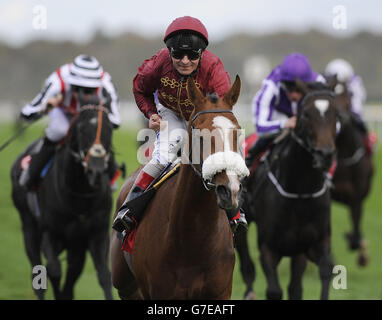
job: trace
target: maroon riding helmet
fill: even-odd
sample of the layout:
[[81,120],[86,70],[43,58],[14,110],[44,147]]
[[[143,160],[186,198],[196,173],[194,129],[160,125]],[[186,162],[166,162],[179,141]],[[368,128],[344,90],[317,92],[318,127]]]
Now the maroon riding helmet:
[[168,48],[173,48],[177,50],[197,50],[201,49],[203,51],[207,47],[208,43],[208,33],[204,25],[199,19],[188,16],[184,16],[175,19],[168,27],[165,33],[164,40],[165,43]]

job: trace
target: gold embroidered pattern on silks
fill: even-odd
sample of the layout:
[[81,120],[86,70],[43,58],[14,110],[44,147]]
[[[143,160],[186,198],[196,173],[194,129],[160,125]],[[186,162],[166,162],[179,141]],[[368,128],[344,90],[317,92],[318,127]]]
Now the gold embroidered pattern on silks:
[[[180,87],[185,89],[186,87],[186,82],[179,82],[175,79],[171,79],[168,77],[162,77],[160,80],[164,87],[165,86],[169,86],[172,88],[178,88]],[[199,83],[195,81],[195,85],[199,88],[200,88],[200,84]]]
[[[164,92],[160,92],[160,93],[163,98],[164,99],[169,101],[170,102],[175,102],[177,101],[176,97],[172,96],[171,94],[167,94]],[[191,106],[193,107],[193,105],[191,101],[188,98],[179,102],[180,105],[188,107]]]
[[[174,111],[178,114],[183,115],[179,113],[184,111],[188,116],[193,112],[194,106],[191,101],[187,97],[184,101],[180,99],[180,92],[182,89],[186,89],[186,82],[179,82],[175,79],[171,79],[168,77],[162,77],[160,81],[164,87],[168,86],[173,89],[177,89],[178,94],[178,98],[161,90],[160,89],[160,94],[163,99],[167,101],[166,106]],[[200,89],[200,84],[195,81],[196,86]]]

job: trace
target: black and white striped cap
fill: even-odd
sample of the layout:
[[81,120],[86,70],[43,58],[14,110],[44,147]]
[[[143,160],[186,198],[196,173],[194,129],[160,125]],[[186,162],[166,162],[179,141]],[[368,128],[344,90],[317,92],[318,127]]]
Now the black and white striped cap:
[[81,86],[82,87],[97,88],[101,86],[101,78],[103,73],[103,69],[102,67],[96,58],[85,54],[81,54],[75,58],[73,62],[70,66],[70,73],[68,78],[68,82],[73,85]]

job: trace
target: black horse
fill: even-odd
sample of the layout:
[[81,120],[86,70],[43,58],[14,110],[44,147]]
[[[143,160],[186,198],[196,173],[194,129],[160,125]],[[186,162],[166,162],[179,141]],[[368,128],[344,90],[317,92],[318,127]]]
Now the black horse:
[[[54,298],[59,299],[72,299],[74,285],[83,270],[87,250],[89,249],[96,269],[99,282],[103,290],[106,299],[112,299],[111,286],[111,277],[107,262],[109,249],[109,228],[112,199],[109,176],[107,172],[109,159],[111,153],[113,128],[108,116],[108,109],[100,105],[84,105],[73,119],[64,144],[57,150],[52,164],[35,193],[28,192],[20,186],[18,181],[21,173],[20,165],[27,154],[33,154],[33,150],[38,146],[40,140],[36,141],[27,147],[14,163],[11,170],[12,186],[12,198],[21,218],[26,252],[32,266],[42,265],[41,252],[46,258],[47,262],[46,266],[48,275],[54,290]],[[67,253],[67,268],[65,284],[60,289],[61,265],[58,256],[64,249]],[[39,299],[44,299],[44,289],[34,290]]]
[[336,139],[337,157],[337,166],[333,178],[334,188],[332,192],[332,198],[348,207],[350,211],[353,230],[345,235],[351,250],[359,250],[357,262],[361,266],[365,266],[369,259],[365,240],[362,236],[360,224],[361,223],[363,202],[370,190],[372,177],[374,172],[372,157],[372,153],[368,145],[368,134],[364,124],[361,121],[350,109],[351,101],[349,92],[345,83],[338,82],[335,78],[327,80],[334,89],[336,96],[337,107],[339,111],[341,122],[341,129]]
[[[263,158],[255,171],[247,181],[243,207],[248,219],[257,223],[257,239],[261,262],[267,281],[266,298],[271,299],[282,299],[282,293],[277,274],[277,266],[283,256],[291,256],[291,276],[288,292],[290,299],[302,299],[302,278],[307,262],[307,258],[318,265],[322,285],[321,298],[327,300],[333,264],[331,255],[330,228],[330,185],[327,174],[335,155],[335,141],[337,116],[333,94],[325,88],[318,90],[311,90],[298,80],[298,85],[305,95],[298,110],[296,127],[276,143]],[[247,287],[245,297],[250,298],[254,296],[252,286],[255,279],[255,267],[249,255],[246,230],[241,229],[236,236],[236,247],[239,254],[241,271]]]

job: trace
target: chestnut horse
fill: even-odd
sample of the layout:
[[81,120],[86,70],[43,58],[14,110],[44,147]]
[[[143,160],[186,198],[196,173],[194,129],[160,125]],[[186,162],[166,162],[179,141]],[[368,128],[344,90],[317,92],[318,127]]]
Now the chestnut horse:
[[[291,275],[288,293],[290,299],[302,299],[302,278],[308,259],[317,264],[321,282],[321,299],[328,299],[328,295],[333,265],[331,254],[330,216],[331,212],[330,184],[327,179],[327,174],[335,155],[335,144],[337,113],[334,96],[323,84],[309,84],[309,88],[298,80],[299,89],[306,94],[298,107],[296,127],[285,135],[269,150],[245,184],[247,191],[244,195],[243,209],[247,214],[248,221],[254,221],[257,225],[257,242],[260,253],[260,260],[267,282],[266,298],[271,299],[282,299],[282,291],[278,278],[277,267],[282,257],[287,256],[291,257]],[[252,286],[255,279],[255,268],[248,251],[247,234],[245,230],[241,230],[235,238],[241,264],[240,268],[247,286],[245,297],[250,298],[254,296]]]
[[337,159],[337,165],[333,179],[334,187],[332,193],[332,198],[348,207],[350,211],[353,230],[345,235],[351,250],[359,250],[357,261],[360,266],[364,266],[368,263],[369,259],[366,246],[366,241],[362,237],[360,223],[361,223],[363,202],[367,196],[370,190],[372,177],[374,172],[372,158],[372,153],[365,148],[364,139],[368,136],[359,129],[360,121],[357,117],[350,109],[350,96],[346,84],[336,81],[336,79],[331,79],[331,85],[334,89],[336,96],[336,101],[340,116],[341,122],[341,129],[337,137],[336,142],[337,150],[338,154]]
[[[235,82],[223,98],[213,97],[205,97],[196,86],[192,78],[188,78],[187,83],[188,97],[195,107],[188,124],[188,146],[184,149],[192,152],[192,159],[196,154],[200,154],[196,162],[183,161],[178,174],[165,182],[157,191],[155,196],[146,208],[144,217],[137,230],[132,256],[121,250],[121,242],[117,237],[116,231],[112,231],[111,248],[112,281],[122,299],[142,298],[147,299],[230,299],[231,295],[235,256],[232,233],[226,211],[238,210],[240,204],[241,186],[240,179],[249,174],[243,158],[239,153],[237,141],[240,127],[232,111],[233,105],[238,101],[241,85],[240,78],[236,77]],[[192,135],[198,129],[218,132],[210,141],[212,147],[208,151],[200,146],[201,141]],[[116,208],[120,207],[138,173],[139,169],[126,181],[118,197]],[[130,259],[133,271],[130,271],[128,264]]]

